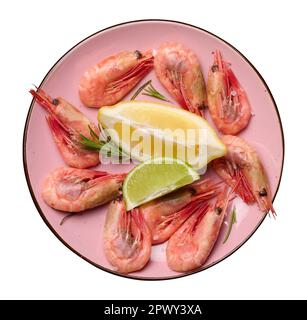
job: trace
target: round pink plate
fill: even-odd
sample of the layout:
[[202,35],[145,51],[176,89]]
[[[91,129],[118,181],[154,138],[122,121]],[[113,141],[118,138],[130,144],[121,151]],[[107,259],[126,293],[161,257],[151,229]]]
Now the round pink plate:
[[[156,49],[162,42],[169,41],[181,42],[194,51],[200,60],[205,78],[207,78],[208,70],[213,60],[212,51],[220,49],[225,60],[231,62],[234,71],[248,95],[254,114],[248,127],[240,135],[250,142],[261,156],[270,181],[272,192],[275,198],[281,178],[284,154],[284,144],[282,126],[276,105],[268,87],[259,73],[241,53],[222,39],[198,27],[174,21],[154,20],[144,20],[124,23],[100,31],[77,44],[55,63],[39,86],[51,96],[62,96],[96,122],[97,109],[91,109],[82,105],[78,95],[78,83],[85,70],[94,65],[104,57],[125,50],[135,50]],[[42,180],[52,169],[65,165],[54,143],[45,119],[45,110],[32,100],[26,122],[23,142],[25,174],[33,200],[41,216],[53,233],[71,250],[90,263],[106,271],[117,274],[106,259],[103,248],[102,233],[107,205],[70,217],[64,224],[60,225],[64,214],[47,206],[41,198]],[[266,217],[255,206],[248,206],[239,199],[234,199],[237,213],[237,222],[234,226],[227,242],[223,244],[230,215],[226,218],[218,240],[209,258],[203,267],[188,274],[204,270],[226,258],[246,242]],[[183,276],[187,274],[177,273],[168,268],[165,254],[166,244],[153,247],[151,259],[145,269],[125,276],[137,279],[169,279]],[[132,166],[120,165],[101,166],[94,168],[114,172],[128,172]],[[162,88],[153,71],[139,84],[141,84],[150,79],[158,90],[168,97],[168,93]],[[124,99],[128,100],[135,90]],[[207,118],[211,121],[208,113]],[[212,174],[209,169],[208,175]]]

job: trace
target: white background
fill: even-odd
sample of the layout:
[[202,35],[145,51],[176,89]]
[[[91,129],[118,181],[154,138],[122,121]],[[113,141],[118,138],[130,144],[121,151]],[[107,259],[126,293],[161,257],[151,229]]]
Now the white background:
[[[306,97],[307,73],[306,66],[307,52],[305,31],[307,31],[305,1],[213,1],[197,0],[179,1],[137,0],[121,1],[74,1],[0,1],[0,22],[1,48],[0,53],[1,109],[0,206],[0,298],[18,298],[153,299],[238,299],[306,298],[307,272],[306,241],[307,237],[306,182],[306,120],[307,112]],[[25,181],[22,163],[22,138],[24,125],[31,98],[27,91],[32,83],[38,84],[55,61],[80,40],[101,29],[120,22],[145,18],[161,18],[179,20],[200,26],[222,37],[244,53],[264,77],[276,100],[283,122],[286,141],[286,156],[282,183],[274,205],[278,213],[278,220],[267,219],[253,237],[231,257],[206,271],[182,279],[158,282],[137,281],[114,276],[95,268],[75,255],[57,240],[41,219],[32,201]]]

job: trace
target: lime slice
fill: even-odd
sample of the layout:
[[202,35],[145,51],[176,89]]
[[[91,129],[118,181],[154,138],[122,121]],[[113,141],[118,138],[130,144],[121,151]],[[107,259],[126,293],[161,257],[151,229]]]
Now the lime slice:
[[226,147],[220,139],[215,131],[206,120],[199,116],[182,109],[174,106],[146,101],[125,101],[113,106],[102,107],[99,111],[98,116],[98,121],[110,136],[113,142],[120,146],[125,153],[130,154],[133,158],[142,162],[153,158],[164,157],[176,158],[188,163],[196,170],[203,168],[212,160],[225,155],[226,151]]
[[191,183],[199,179],[199,174],[189,165],[179,159],[167,158],[156,158],[144,162],[133,169],[126,178],[123,185],[123,194],[127,210],[130,210],[142,204],[171,192],[183,186]]

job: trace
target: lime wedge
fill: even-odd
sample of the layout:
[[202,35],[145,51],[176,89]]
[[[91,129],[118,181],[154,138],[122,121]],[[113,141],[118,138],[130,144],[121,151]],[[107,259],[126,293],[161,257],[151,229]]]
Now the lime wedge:
[[191,183],[199,179],[199,174],[188,164],[178,159],[168,158],[155,158],[144,162],[133,169],[126,178],[123,185],[123,194],[126,205],[126,209],[130,210],[142,204],[171,192],[183,186]]

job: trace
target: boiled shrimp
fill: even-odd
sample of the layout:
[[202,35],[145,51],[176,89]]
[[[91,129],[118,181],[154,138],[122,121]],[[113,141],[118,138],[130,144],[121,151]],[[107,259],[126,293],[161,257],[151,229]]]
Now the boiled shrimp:
[[173,270],[179,272],[186,272],[201,267],[207,260],[218,238],[225,215],[226,215],[229,198],[226,193],[228,191],[226,190],[220,194],[215,204],[208,205],[206,202],[200,201],[195,207],[190,217],[186,221],[171,237],[167,245],[166,254],[168,266]]
[[154,66],[156,74],[159,80],[167,90],[183,108],[199,115],[201,114],[207,103],[205,82],[197,56],[189,49],[180,43],[168,42],[160,46],[155,57]]
[[108,260],[119,273],[130,273],[141,269],[146,265],[150,258],[151,252],[151,239],[150,232],[143,218],[138,209],[134,209],[128,212],[126,211],[124,203],[121,199],[117,199],[109,205],[104,228],[104,246],[105,254]]
[[82,169],[96,166],[99,162],[99,154],[95,151],[85,150],[81,144],[80,134],[88,138],[92,138],[90,136],[89,125],[95,133],[99,134],[97,126],[93,123],[81,112],[67,101],[60,97],[53,99],[45,94],[45,92],[40,89],[36,91],[32,89],[30,92],[39,104],[46,109],[49,114],[46,118],[52,133],[55,142],[66,164],[73,167]]
[[260,210],[267,213],[271,211],[274,216],[275,212],[272,205],[272,200],[269,183],[268,179],[260,158],[254,149],[242,138],[236,136],[226,135],[221,138],[227,149],[227,153],[225,157],[214,160],[212,164],[218,175],[248,204],[257,202]]
[[143,53],[137,50],[133,52],[125,51],[111,56],[104,59],[92,68],[88,69],[80,80],[79,89],[80,100],[88,107],[96,107],[96,108],[108,105],[112,105],[118,102],[136,86],[139,82],[152,68],[154,59],[151,50],[143,52]]
[[244,129],[249,123],[251,116],[251,108],[246,94],[229,65],[222,59],[220,51],[216,49],[214,56],[214,63],[209,70],[207,88],[208,92],[208,103],[209,111],[214,122],[217,127],[222,133],[235,135]]
[[116,174],[86,169],[78,169],[63,167],[50,172],[43,183],[42,196],[43,200],[51,207],[58,210],[68,212],[80,212],[106,203],[118,197],[126,174]]
[[141,206],[139,209],[143,216],[151,232],[152,244],[158,244],[167,241],[170,237],[192,213],[197,201],[201,199],[204,201],[216,196],[222,184],[216,183],[209,179],[204,179],[172,193],[159,198]]

